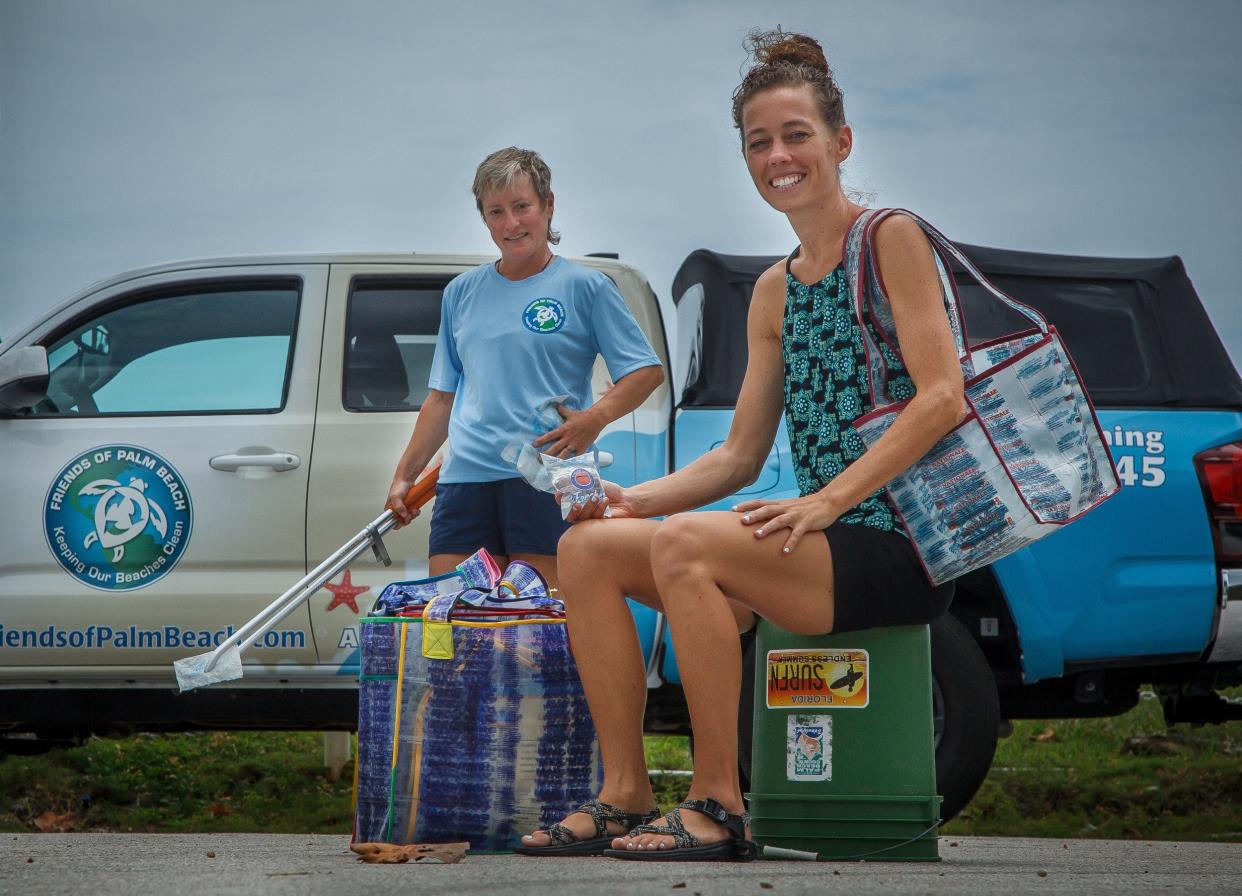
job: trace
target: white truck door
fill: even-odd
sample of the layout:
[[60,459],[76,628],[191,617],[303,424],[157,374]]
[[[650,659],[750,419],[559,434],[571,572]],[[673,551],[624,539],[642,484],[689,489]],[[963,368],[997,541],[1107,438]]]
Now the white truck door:
[[[626,301],[627,306],[649,341],[665,374],[665,379],[634,412],[606,426],[598,439],[603,477],[622,486],[628,486],[662,476],[667,472],[669,428],[671,416],[671,395],[667,341],[657,299],[644,277],[632,267],[604,258],[590,257],[582,260],[611,278]],[[596,400],[613,385],[602,358],[597,358],[593,372],[592,389]]]
[[[204,652],[255,614],[305,572],[305,499],[310,461],[327,265],[256,265],[185,270],[137,278],[92,294],[51,319],[35,341],[47,347],[51,372],[48,396],[29,416],[0,421],[0,452],[10,473],[0,523],[0,663],[5,678],[171,680],[173,659]],[[306,609],[291,615],[258,646],[246,650],[247,677],[293,676],[315,662]]]
[[[308,498],[307,543],[312,565],[333,552],[382,512],[393,472],[408,441],[424,398],[439,324],[442,290],[464,265],[411,264],[334,264],[330,273],[321,366],[314,453]],[[358,673],[357,619],[368,611],[387,583],[426,576],[430,505],[414,523],[384,537],[394,565],[385,568],[367,553],[310,599],[309,609],[320,665],[344,677]]]
[[[668,472],[672,389],[667,339],[657,298],[644,278],[633,268],[606,260],[592,258],[585,261],[613,279],[660,361],[666,379],[633,413],[609,425],[598,440],[602,452],[607,451],[611,464],[600,471],[605,478],[625,486],[661,477]],[[646,665],[648,685],[657,688],[662,682],[661,672],[666,654],[671,659],[671,644],[662,615],[636,602],[630,601]],[[593,389],[597,398],[611,384],[603,360],[597,359],[593,379]]]
[[[424,396],[438,330],[443,287],[467,265],[412,260],[404,264],[334,264],[330,272],[313,461],[308,502],[308,547],[311,564],[328,555],[381,512],[396,462],[408,441]],[[429,514],[428,509],[410,526],[384,538],[394,566],[386,569],[366,554],[311,599],[310,610],[320,663],[344,677],[358,674],[357,622],[389,582],[426,576]],[[647,460],[645,479],[662,474],[667,455],[668,386],[663,384],[640,410],[608,425],[598,441],[606,463],[603,476],[626,485],[636,482],[638,461]],[[664,336],[654,295],[636,271],[604,259],[583,259],[613,278],[661,358],[665,360]],[[592,388],[597,398],[611,385],[603,362],[596,360]]]

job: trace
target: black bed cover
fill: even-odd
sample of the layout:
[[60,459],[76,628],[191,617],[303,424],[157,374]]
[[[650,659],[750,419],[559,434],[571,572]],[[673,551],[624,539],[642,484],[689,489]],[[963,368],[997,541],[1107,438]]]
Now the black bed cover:
[[[1082,257],[1018,251],[959,244],[960,248],[1000,290],[1039,310],[1061,332],[1095,404],[1105,407],[1242,408],[1242,383],[1178,256],[1144,259]],[[686,258],[673,280],[673,300],[679,303],[693,285],[703,285],[704,309],[698,372],[683,393],[682,406],[715,407],[734,405],[746,367],[746,316],[755,279],[779,257],[727,255],[700,248]],[[1024,319],[993,300],[962,271],[954,269],[964,307],[969,341],[973,345],[1029,326]]]

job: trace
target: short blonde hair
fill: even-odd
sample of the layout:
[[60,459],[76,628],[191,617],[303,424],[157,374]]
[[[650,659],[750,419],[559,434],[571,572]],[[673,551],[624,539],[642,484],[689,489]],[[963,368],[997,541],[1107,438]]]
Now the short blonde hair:
[[[510,188],[521,175],[527,175],[539,199],[546,205],[552,199],[550,168],[535,151],[513,147],[509,147],[489,154],[478,167],[472,187],[478,211],[483,214],[483,197],[486,191]],[[560,242],[560,233],[552,228],[549,223],[547,241],[554,246]]]

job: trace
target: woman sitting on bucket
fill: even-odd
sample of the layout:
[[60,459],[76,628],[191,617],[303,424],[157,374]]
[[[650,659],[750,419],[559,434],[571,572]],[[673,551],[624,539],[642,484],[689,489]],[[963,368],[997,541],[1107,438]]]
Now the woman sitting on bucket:
[[[913,396],[890,430],[868,451],[850,424],[871,409],[862,341],[842,263],[844,238],[862,209],[842,191],[839,167],[850,155],[853,140],[839,90],[819,44],[807,36],[774,32],[751,36],[756,61],[734,94],[733,113],[749,173],[762,198],[787,217],[800,242],[795,252],[763,273],[755,286],[747,324],[749,359],[730,432],[724,444],[670,476],[624,489],[606,482],[606,498],[570,516],[576,523],[560,540],[558,557],[572,643],[600,742],[606,776],[599,797],[548,830],[525,836],[521,852],[540,855],[597,854],[651,860],[747,860],[754,857],[738,776],[737,712],[742,669],[738,633],[753,627],[757,615],[792,633],[809,635],[930,622],[948,609],[953,584],[931,587],[883,489],[964,417],[963,382],[930,244],[914,220],[895,214],[878,225],[873,244],[891,303],[902,355],[889,369],[889,393]],[[642,737],[646,683],[642,652],[626,602],[628,596],[667,614],[694,732],[694,775],[687,800],[656,823]],[[727,497],[755,481],[770,451],[784,411],[801,498],[746,501],[727,512],[680,513]]]

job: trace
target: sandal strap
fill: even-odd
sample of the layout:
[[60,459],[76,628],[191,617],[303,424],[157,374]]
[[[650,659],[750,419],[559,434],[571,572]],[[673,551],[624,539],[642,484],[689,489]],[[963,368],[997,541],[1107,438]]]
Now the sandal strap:
[[646,823],[638,825],[631,830],[627,836],[631,837],[643,834],[653,834],[673,837],[675,848],[689,848],[701,845],[697,837],[687,831],[680,817],[680,805],[664,815],[663,820],[666,824],[662,826]]
[[724,806],[714,799],[709,798],[704,800],[686,800],[679,804],[678,809],[688,809],[704,815],[724,827],[734,841],[741,842],[746,842],[745,827],[749,821],[749,814],[744,812],[739,815],[730,814]]
[[[621,808],[596,798],[588,801],[576,809],[573,814],[581,813],[589,816],[594,823],[596,839],[608,836],[607,825],[610,822],[620,825],[626,831],[637,825],[649,822],[659,817],[659,809],[654,809],[647,813],[630,813]],[[562,823],[556,823],[545,830],[554,845],[569,845],[581,839],[578,835]]]
[[733,859],[743,861],[749,861],[757,857],[757,845],[746,838],[745,831],[751,820],[749,813],[744,812],[739,815],[730,814],[718,801],[709,798],[705,800],[685,800],[664,816],[665,827],[647,823],[636,826],[627,836],[632,837],[647,833],[673,837],[675,849],[693,848],[703,845],[697,837],[686,830],[680,814],[683,808],[705,815],[724,827],[729,836],[729,840],[733,845]]
[[578,835],[563,824],[558,822],[548,827],[545,831],[551,840],[549,845],[556,846],[562,846],[569,845],[578,841]]

